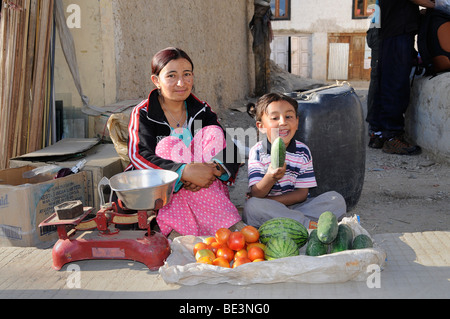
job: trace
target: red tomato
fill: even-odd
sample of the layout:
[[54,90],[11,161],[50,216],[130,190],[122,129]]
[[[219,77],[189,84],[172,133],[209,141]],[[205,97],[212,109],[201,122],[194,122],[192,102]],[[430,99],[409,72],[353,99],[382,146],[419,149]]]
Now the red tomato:
[[252,244],[248,244],[247,247],[247,251],[250,250],[251,247],[255,247],[255,246],[259,247],[263,250],[265,249],[265,245],[261,243],[250,243]]
[[203,242],[198,242],[200,243],[195,244],[193,251],[194,255],[200,250],[207,249],[210,247],[205,243]]
[[244,236],[247,243],[254,243],[258,241],[260,236],[259,232],[255,227],[248,225],[250,226],[246,226],[240,231]]
[[266,260],[264,259],[257,259],[253,260],[253,262],[262,262]]
[[251,247],[248,251],[248,258],[252,261],[259,259],[264,259],[264,252],[260,247],[254,246],[255,247]]
[[218,249],[223,246],[224,245],[222,245],[217,242],[213,242],[210,246],[210,248],[214,253],[215,254],[216,254]]
[[241,258],[237,258],[234,262],[232,268],[235,268],[241,265],[246,263],[250,263],[252,261],[248,258],[244,257],[239,257]]
[[212,265],[213,263],[212,259],[209,257],[202,257],[198,259],[197,262],[197,263],[208,264]]
[[232,232],[228,229],[226,228],[222,228],[218,230],[217,231],[215,235],[216,241],[220,244],[226,244],[229,237],[231,233]]
[[204,241],[207,245],[211,245],[212,243],[216,242],[216,241],[215,237],[209,237],[204,240]]
[[223,257],[229,261],[230,262],[233,260],[234,256],[234,251],[233,251],[229,248],[225,246],[218,248],[216,255],[218,257]]
[[195,255],[195,259],[198,261],[200,258],[207,257],[211,259],[211,261],[215,259],[216,257],[212,251],[208,249],[201,249],[203,250],[199,250]]
[[248,257],[248,253],[246,249],[242,249],[238,251],[235,254],[234,259],[236,260],[237,258]]
[[223,257],[219,257],[213,260],[213,265],[222,267],[227,268],[231,268],[228,260]]
[[236,232],[231,233],[228,239],[227,244],[229,248],[235,251],[238,251],[244,248],[246,243],[244,235],[240,232],[236,231]]

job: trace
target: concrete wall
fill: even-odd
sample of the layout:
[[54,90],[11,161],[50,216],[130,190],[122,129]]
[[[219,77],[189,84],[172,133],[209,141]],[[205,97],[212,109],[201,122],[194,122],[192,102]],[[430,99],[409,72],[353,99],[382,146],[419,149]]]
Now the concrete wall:
[[445,73],[431,79],[428,77],[416,79],[411,94],[411,102],[406,116],[407,122],[406,126],[408,134],[416,143],[439,158],[444,160],[450,163],[450,73]]
[[367,19],[352,19],[352,6],[353,0],[324,0],[306,1],[308,0],[296,0],[291,2],[291,20],[283,20],[273,21],[274,30],[287,30],[291,29],[297,31],[305,33],[328,32],[336,32],[349,33],[357,31],[366,31],[368,27],[368,23]]
[[[176,46],[185,50],[191,57],[195,65],[195,92],[199,98],[205,100],[215,109],[228,107],[234,102],[252,93],[254,88],[253,54],[251,48],[252,38],[248,29],[248,24],[253,14],[253,0],[234,0],[214,1],[194,0],[186,1],[164,0],[77,0],[62,0],[66,9],[73,3],[79,6],[81,15],[81,27],[71,29],[75,44],[82,86],[92,105],[100,107],[124,100],[146,98],[153,87],[150,77],[151,73],[150,63],[153,56],[159,50],[169,46]],[[58,39],[56,50],[55,81],[56,98],[64,101],[65,109],[79,113],[82,104],[63,55]],[[94,118],[89,118],[89,137],[94,135]],[[73,12],[68,11],[65,17],[69,19]]]
[[[101,0],[97,1],[87,0],[80,0],[75,2],[71,0],[63,0],[68,23],[79,22],[74,20],[79,18],[80,26],[70,28],[74,40],[82,87],[85,95],[89,96],[91,104],[100,107],[116,101],[115,61],[114,24],[112,13],[112,0]],[[72,137],[84,137],[85,131],[81,131],[82,125],[87,132],[89,126],[93,126],[93,118],[89,119],[80,112],[82,103],[63,54],[59,40],[58,33],[56,38],[55,83],[56,100],[62,100],[64,104],[64,111],[70,119],[66,119],[65,128]],[[71,10],[70,5],[75,4],[79,6],[79,10]]]
[[252,1],[240,0],[211,1],[197,0],[184,1],[150,0],[113,0],[114,11],[117,71],[117,95],[119,100],[146,97],[153,86],[150,79],[151,71],[150,65],[152,57],[159,50],[169,46],[180,47],[190,55],[195,65],[195,92],[199,98],[208,101],[212,107],[227,107],[234,101],[244,97],[251,91],[251,72],[249,72],[249,34],[248,27],[249,19],[248,10],[253,10]]
[[352,19],[352,6],[353,0],[316,0],[312,1],[308,0],[296,0],[291,2],[291,20],[279,20],[272,23],[275,34],[292,36],[298,34],[311,34],[312,38],[312,78],[325,81],[327,76],[328,33],[345,33],[366,32],[369,26],[369,19]]

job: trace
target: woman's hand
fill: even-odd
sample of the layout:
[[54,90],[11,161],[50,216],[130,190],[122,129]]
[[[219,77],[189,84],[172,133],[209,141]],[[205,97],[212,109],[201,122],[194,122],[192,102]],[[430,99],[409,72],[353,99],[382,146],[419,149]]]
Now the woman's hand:
[[197,191],[203,188],[208,188],[216,179],[216,178],[221,176],[223,173],[216,168],[216,164],[212,163],[191,163],[186,165],[181,178],[184,184],[186,189],[193,191]]
[[189,191],[193,192],[197,192],[203,188],[199,186],[189,182],[184,182],[184,188]]

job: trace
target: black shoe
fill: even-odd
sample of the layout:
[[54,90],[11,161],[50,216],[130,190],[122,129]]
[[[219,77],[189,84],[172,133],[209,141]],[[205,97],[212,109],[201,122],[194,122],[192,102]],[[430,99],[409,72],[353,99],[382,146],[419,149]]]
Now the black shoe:
[[381,132],[373,132],[371,133],[370,134],[369,147],[375,149],[379,149],[383,148],[383,146],[386,140],[387,139],[383,138]]
[[420,154],[422,150],[421,150],[420,146],[414,145],[411,144],[404,139],[404,136],[397,136],[392,138],[385,141],[383,148],[383,152],[390,154],[405,155],[416,155]]

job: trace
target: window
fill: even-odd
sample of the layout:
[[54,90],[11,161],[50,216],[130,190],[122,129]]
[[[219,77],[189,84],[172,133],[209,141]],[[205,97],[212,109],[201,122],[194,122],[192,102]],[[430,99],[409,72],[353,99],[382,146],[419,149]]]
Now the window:
[[[377,4],[377,0],[353,0],[353,19],[363,18],[367,18],[371,16],[373,14],[373,10],[372,7]],[[371,8],[368,7],[371,6]]]
[[273,20],[290,20],[290,0],[271,0],[271,3],[270,3],[273,15]]

